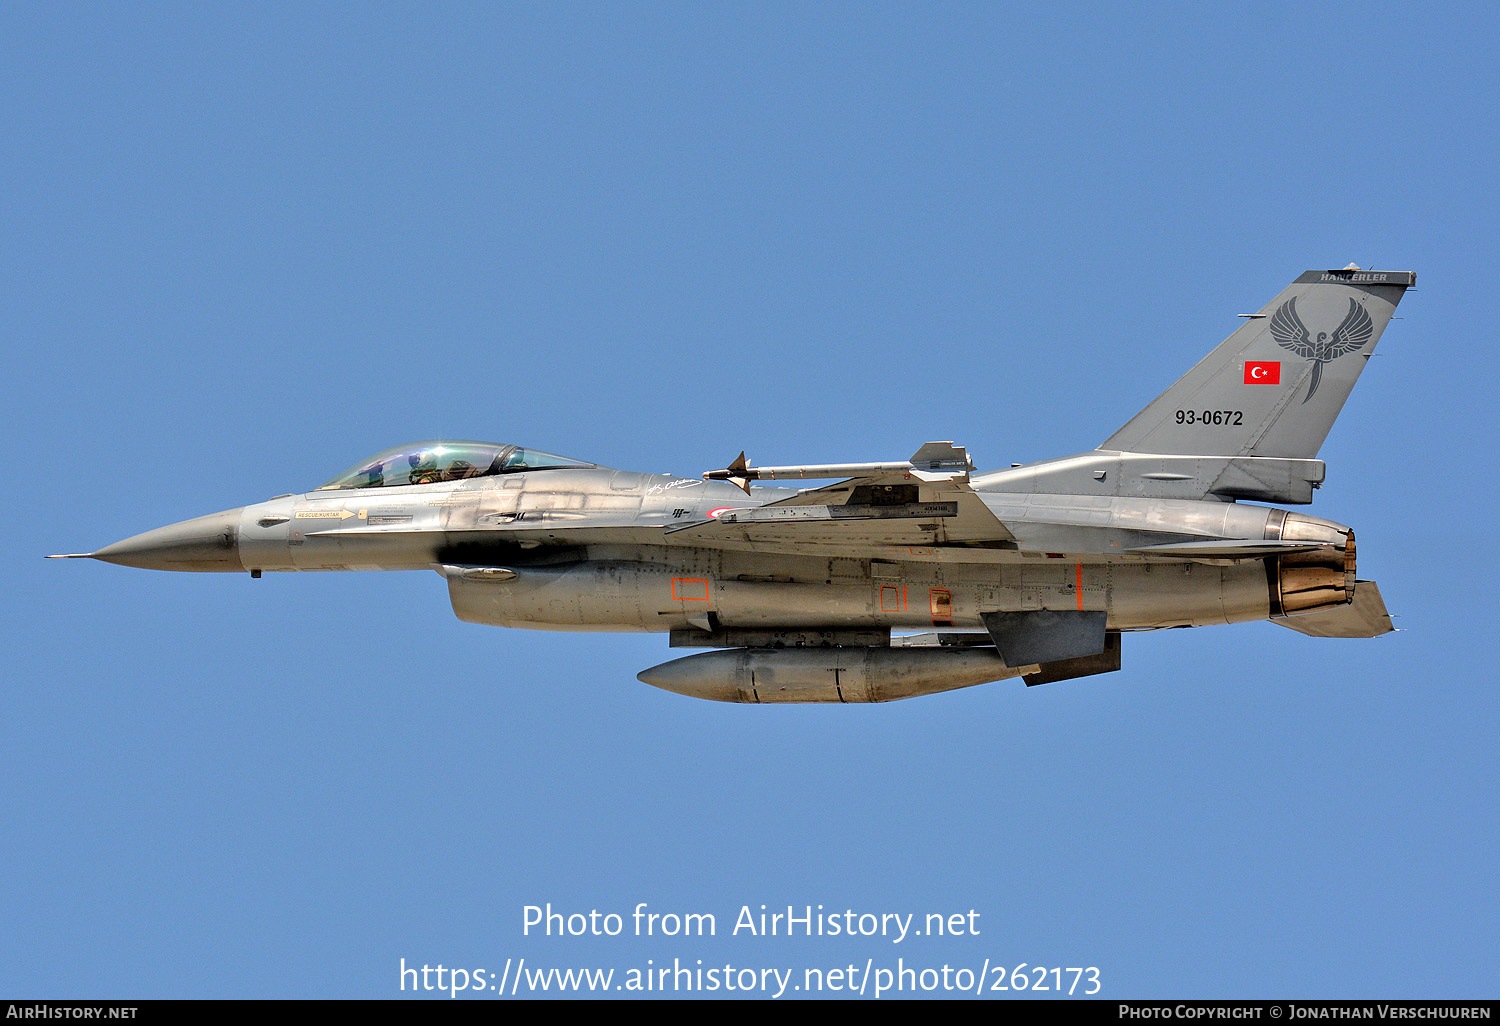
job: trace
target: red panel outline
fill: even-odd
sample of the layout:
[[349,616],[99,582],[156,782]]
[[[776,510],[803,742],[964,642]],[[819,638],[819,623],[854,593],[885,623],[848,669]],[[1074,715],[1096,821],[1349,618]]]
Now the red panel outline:
[[[677,578],[671,578],[671,596],[673,600],[682,601],[699,601],[706,602],[710,601],[709,588],[709,579]],[[702,585],[702,596],[679,594],[679,585],[696,584]]]

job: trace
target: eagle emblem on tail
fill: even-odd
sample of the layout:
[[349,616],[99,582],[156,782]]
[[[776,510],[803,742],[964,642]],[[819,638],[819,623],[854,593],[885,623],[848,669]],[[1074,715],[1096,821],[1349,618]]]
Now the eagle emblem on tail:
[[1332,333],[1319,332],[1314,340],[1296,312],[1294,297],[1277,309],[1270,322],[1270,332],[1280,346],[1314,363],[1309,390],[1302,403],[1308,402],[1318,390],[1323,365],[1333,360],[1357,351],[1371,338],[1374,328],[1372,320],[1367,311],[1352,297],[1349,301],[1349,309],[1342,321]]

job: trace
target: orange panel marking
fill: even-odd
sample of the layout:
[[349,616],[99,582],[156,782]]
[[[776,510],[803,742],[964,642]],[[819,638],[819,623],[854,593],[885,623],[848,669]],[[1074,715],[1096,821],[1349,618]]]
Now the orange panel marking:
[[931,617],[935,626],[944,626],[951,625],[952,613],[952,599],[951,592],[946,589],[931,589],[929,599]]
[[1078,610],[1082,612],[1084,608],[1083,589],[1083,566],[1079,562],[1076,566],[1076,581],[1075,590]]
[[882,612],[901,612],[901,598],[900,589],[896,586],[880,586],[880,608]]
[[673,578],[671,582],[671,599],[682,601],[710,601],[709,590],[709,581],[705,579]]

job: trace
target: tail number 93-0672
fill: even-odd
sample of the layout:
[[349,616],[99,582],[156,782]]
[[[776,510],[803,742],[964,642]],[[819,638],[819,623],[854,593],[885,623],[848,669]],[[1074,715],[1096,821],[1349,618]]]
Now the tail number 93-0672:
[[1181,424],[1193,425],[1197,424],[1219,426],[1240,426],[1243,422],[1243,412],[1236,410],[1177,410],[1175,414],[1176,423]]

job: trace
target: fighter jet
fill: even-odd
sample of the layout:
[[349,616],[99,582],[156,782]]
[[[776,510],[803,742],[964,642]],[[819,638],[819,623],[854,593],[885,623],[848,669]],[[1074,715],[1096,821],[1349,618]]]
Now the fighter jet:
[[[878,702],[925,695],[1016,677],[1033,686],[1120,669],[1122,633],[1265,620],[1320,638],[1369,638],[1393,629],[1375,582],[1357,579],[1355,533],[1344,524],[1280,507],[1309,504],[1326,471],[1316,455],[1414,274],[1351,268],[1306,272],[1094,451],[979,473],[964,447],[936,440],[893,462],[755,466],[743,456],[696,479],[623,471],[512,444],[433,440],[380,451],[317,488],[151,530],[94,552],[64,556],[160,570],[238,572],[432,569],[444,578],[456,616],[471,623],[560,631],[649,631],[666,634],[672,647],[708,649],[640,672],[639,680],[679,694],[728,702]],[[768,480],[833,480],[814,488],[765,485]]]

